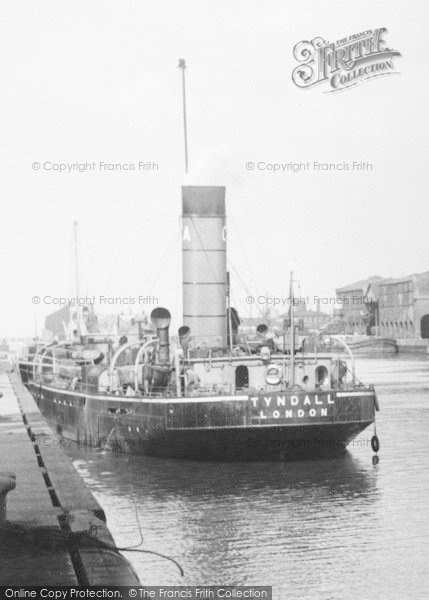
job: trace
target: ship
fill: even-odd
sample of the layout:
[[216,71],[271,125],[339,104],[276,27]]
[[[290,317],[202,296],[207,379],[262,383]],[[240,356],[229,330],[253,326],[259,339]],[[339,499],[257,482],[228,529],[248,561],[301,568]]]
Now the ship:
[[[238,311],[232,307],[226,253],[227,244],[225,186],[182,186],[182,265],[183,315],[177,332],[171,332],[171,315],[169,309],[158,306],[150,312],[153,329],[137,340],[123,341],[118,347],[114,340],[100,334],[85,334],[71,341],[34,346],[19,362],[21,377],[33,395],[42,413],[58,435],[79,443],[129,453],[164,457],[215,460],[284,460],[342,453],[354,438],[375,422],[378,401],[374,387],[365,385],[357,379],[353,365],[331,353],[309,352],[294,347],[294,301],[290,301],[289,345],[278,344],[266,325],[257,326],[255,339],[250,340],[241,331]],[[289,291],[293,295],[292,278]]]

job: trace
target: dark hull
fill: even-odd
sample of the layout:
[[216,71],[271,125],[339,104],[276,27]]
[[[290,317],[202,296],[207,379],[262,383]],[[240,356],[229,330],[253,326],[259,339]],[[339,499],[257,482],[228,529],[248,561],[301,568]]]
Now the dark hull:
[[139,448],[139,442],[128,440],[119,442],[117,450],[123,450],[124,444],[127,452],[136,453],[151,454],[156,456],[208,460],[252,461],[259,460],[280,460],[331,456],[340,454],[344,452],[348,443],[352,439],[370,423],[360,426],[328,426],[323,428],[308,426],[299,428],[285,427],[272,427],[265,429],[228,429],[172,432],[167,431],[149,446]]
[[[169,457],[214,460],[278,460],[333,455],[343,452],[349,442],[374,421],[375,399],[374,393],[366,389],[350,395],[332,393],[329,407],[324,407],[331,395],[320,396],[318,402],[323,408],[301,408],[307,401],[314,404],[318,396],[309,392],[291,397],[298,403],[286,420],[284,411],[277,417],[279,411],[263,412],[255,399],[239,397],[241,403],[232,398],[216,399],[212,402],[202,399],[177,399],[171,405],[168,400],[139,400],[130,397],[96,396],[51,388],[28,382],[28,386],[46,419],[57,434],[77,442],[127,453]],[[286,407],[291,400],[290,394],[285,400]]]

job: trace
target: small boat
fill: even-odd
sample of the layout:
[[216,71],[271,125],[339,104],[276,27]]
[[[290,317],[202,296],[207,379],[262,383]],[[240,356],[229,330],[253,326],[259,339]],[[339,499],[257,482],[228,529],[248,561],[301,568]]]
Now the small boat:
[[398,351],[398,346],[396,342],[393,338],[389,338],[377,336],[359,335],[346,335],[344,336],[333,336],[333,338],[338,340],[341,344],[345,344],[352,350],[354,355],[358,357],[363,357],[389,354],[396,354]]

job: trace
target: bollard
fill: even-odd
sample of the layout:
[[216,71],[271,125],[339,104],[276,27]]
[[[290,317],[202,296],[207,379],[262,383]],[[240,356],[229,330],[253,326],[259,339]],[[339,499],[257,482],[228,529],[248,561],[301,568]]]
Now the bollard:
[[16,475],[11,472],[0,472],[0,526],[5,522],[6,518],[6,496],[9,491],[15,489],[16,485]]

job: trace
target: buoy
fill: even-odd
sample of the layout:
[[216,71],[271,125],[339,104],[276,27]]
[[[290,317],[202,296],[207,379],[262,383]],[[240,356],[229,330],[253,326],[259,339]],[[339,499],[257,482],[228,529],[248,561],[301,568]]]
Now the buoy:
[[379,458],[377,454],[376,454],[372,456],[372,463],[374,466],[378,464],[379,460]]
[[371,444],[372,450],[376,453],[379,451],[380,445],[379,439],[377,435],[374,435],[371,439]]

